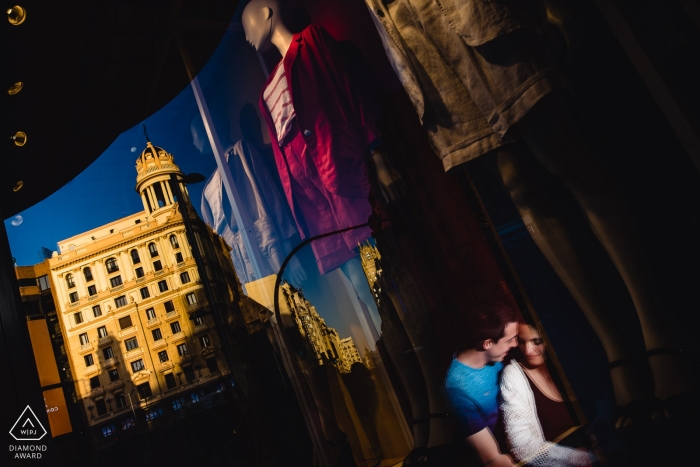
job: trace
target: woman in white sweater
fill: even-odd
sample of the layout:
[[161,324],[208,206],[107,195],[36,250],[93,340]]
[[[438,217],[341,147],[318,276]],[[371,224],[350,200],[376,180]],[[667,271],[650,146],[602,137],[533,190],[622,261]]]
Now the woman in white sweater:
[[501,377],[501,410],[507,439],[511,454],[519,463],[535,467],[592,466],[596,458],[590,451],[562,446],[551,442],[575,425],[566,408],[560,392],[552,379],[545,363],[545,346],[540,334],[533,325],[520,323],[518,336],[520,351],[518,357],[510,362],[503,371]]

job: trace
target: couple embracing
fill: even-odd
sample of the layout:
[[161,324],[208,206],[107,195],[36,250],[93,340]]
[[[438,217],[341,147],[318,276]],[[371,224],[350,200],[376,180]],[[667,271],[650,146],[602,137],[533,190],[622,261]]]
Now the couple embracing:
[[[457,353],[448,371],[445,386],[461,435],[472,448],[481,464],[491,467],[502,467],[518,465],[567,467],[572,466],[593,466],[596,462],[596,456],[584,447],[569,447],[556,443],[574,427],[574,423],[566,407],[561,393],[554,383],[545,363],[545,345],[535,325],[524,323],[511,307],[500,302],[474,309],[461,351]],[[503,364],[510,352],[513,358],[507,363]],[[509,454],[502,453],[499,444],[508,450]]]

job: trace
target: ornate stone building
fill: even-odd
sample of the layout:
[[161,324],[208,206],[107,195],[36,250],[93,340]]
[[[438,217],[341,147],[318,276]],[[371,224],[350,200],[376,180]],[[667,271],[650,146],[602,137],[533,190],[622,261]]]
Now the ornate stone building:
[[109,438],[140,425],[138,429],[150,428],[196,404],[212,404],[227,385],[229,371],[202,282],[203,271],[198,270],[186,234],[184,221],[178,210],[178,201],[185,202],[191,213],[194,233],[217,303],[231,303],[231,291],[219,269],[215,239],[206,226],[198,221],[191,207],[186,185],[179,183],[184,200],[177,200],[169,181],[172,173],[181,181],[183,176],[170,153],[149,143],[136,162],[137,176],[136,189],[142,200],[145,210],[58,242],[59,251],[48,261],[56,308],[59,314],[77,397],[95,437]]

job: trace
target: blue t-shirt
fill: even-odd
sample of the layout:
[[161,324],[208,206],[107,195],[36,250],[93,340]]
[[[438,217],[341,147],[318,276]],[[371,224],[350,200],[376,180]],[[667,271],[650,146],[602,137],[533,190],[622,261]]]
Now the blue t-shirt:
[[465,437],[475,434],[487,427],[493,432],[498,419],[498,407],[500,374],[504,364],[500,362],[487,365],[480,369],[474,369],[458,361],[454,358],[446,375],[445,386],[447,397],[457,421],[461,434]]

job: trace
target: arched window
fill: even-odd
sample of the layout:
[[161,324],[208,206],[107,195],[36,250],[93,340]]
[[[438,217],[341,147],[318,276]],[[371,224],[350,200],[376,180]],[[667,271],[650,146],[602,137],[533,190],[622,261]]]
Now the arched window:
[[66,276],[66,280],[67,286],[69,289],[75,287],[75,284],[74,279],[72,274],[67,274]]
[[136,249],[132,249],[130,253],[132,259],[132,263],[134,264],[138,264],[141,262],[139,254],[137,250]]
[[150,254],[151,257],[156,257],[159,255],[156,244],[154,243],[150,243],[148,246],[148,247]]
[[110,258],[105,261],[106,268],[108,273],[112,273],[118,271],[119,269],[116,259],[117,258]]
[[179,248],[179,244],[176,236],[175,235],[171,235],[170,237],[170,241],[172,245],[173,248],[175,249]]
[[85,267],[83,270],[83,272],[85,279],[86,282],[89,282],[93,280],[93,276],[90,267]]

